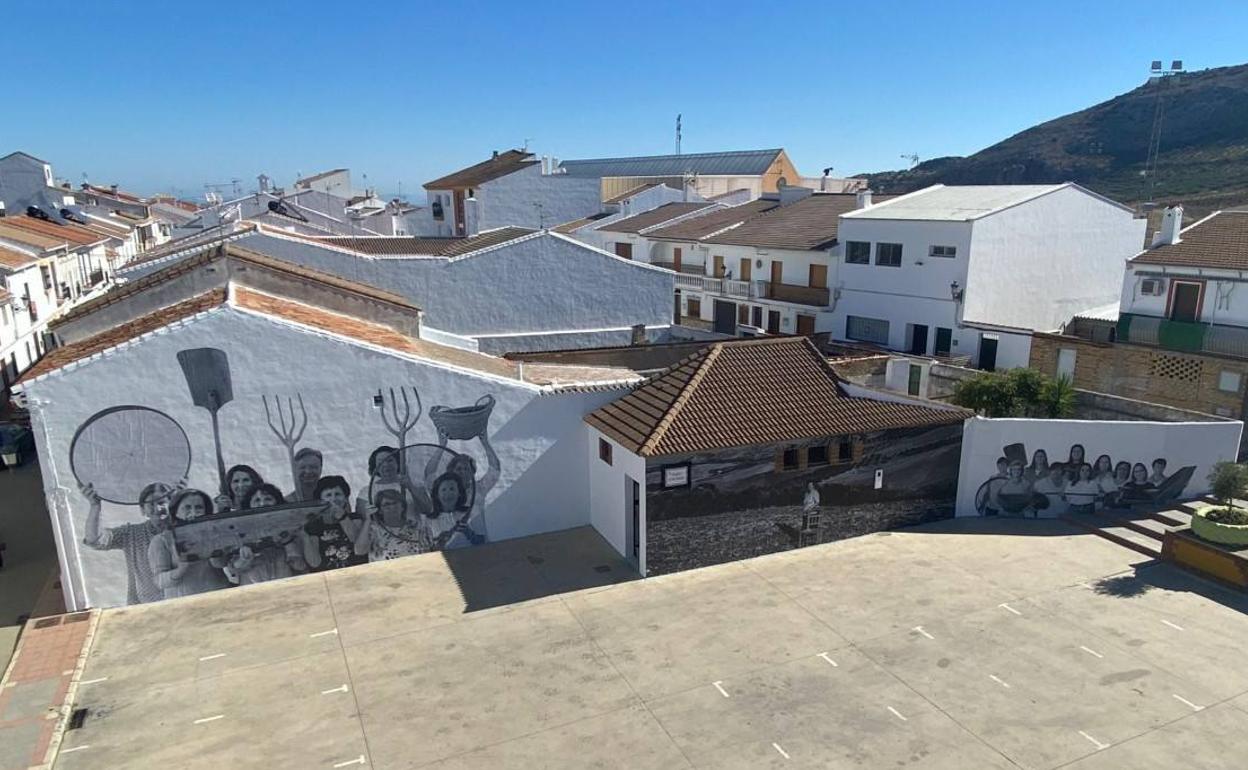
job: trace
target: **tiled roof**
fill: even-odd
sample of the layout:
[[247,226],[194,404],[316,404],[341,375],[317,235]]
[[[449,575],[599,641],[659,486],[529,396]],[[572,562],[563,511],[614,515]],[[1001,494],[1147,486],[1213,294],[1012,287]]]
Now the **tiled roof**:
[[209,291],[187,300],[140,317],[132,321],[83,340],[51,350],[19,378],[19,382],[29,380],[95,354],[193,315],[223,304],[226,298],[226,290],[222,288]]
[[[706,239],[706,243],[803,250],[814,250],[828,247],[836,242],[840,216],[857,208],[857,196],[852,193],[817,193],[785,206],[778,207],[747,220],[740,226]],[[876,196],[876,200],[885,200],[887,196]]]
[[777,148],[773,149],[692,154],[570,160],[563,161],[560,166],[567,175],[579,177],[679,177],[686,173],[693,173],[705,175],[735,175],[754,176],[763,174],[784,150]]
[[637,387],[631,393],[586,415],[585,421],[631,451],[643,456],[662,456],[734,447],[772,444],[803,439],[904,428],[957,424],[970,414],[962,409],[945,409],[848,395],[816,346],[804,336],[718,342],[686,358]]
[[13,270],[24,268],[35,263],[37,258],[20,251],[10,249],[0,246],[0,268],[5,268]]
[[619,203],[633,196],[650,189],[659,186],[659,183],[640,184],[602,202],[605,204],[612,204]]
[[315,236],[278,230],[280,235],[313,243],[375,256],[417,256],[450,257],[463,255],[533,234],[534,230],[518,227],[506,227],[487,231],[474,236],[460,237],[374,236]]
[[27,229],[6,224],[9,218],[2,218],[0,222],[0,239],[5,239],[44,250],[55,249],[62,247],[67,243],[64,239],[34,232]]
[[1202,220],[1182,231],[1178,243],[1160,246],[1143,252],[1131,259],[1132,263],[1157,265],[1219,268],[1237,270],[1248,269],[1248,211],[1221,211]]
[[648,228],[656,226],[677,218],[714,205],[709,203],[699,202],[674,202],[665,204],[654,209],[616,221],[598,229],[605,231],[628,233],[639,233]]
[[608,213],[603,212],[562,224],[552,228],[553,231],[564,234],[570,234],[578,229],[610,216]]
[[741,205],[712,210],[704,214],[683,220],[675,224],[649,231],[646,237],[689,241],[698,240],[742,222],[779,206],[779,202],[774,200],[759,199]]
[[512,149],[498,154],[497,156],[426,183],[423,187],[428,190],[449,190],[474,187],[541,162],[533,159],[533,153]]
[[62,242],[77,246],[93,245],[101,242],[112,236],[99,233],[86,226],[78,224],[60,224],[28,216],[5,217],[1,224],[22,229],[29,232],[57,239]]
[[250,223],[240,223],[229,222],[211,226],[197,233],[166,242],[158,247],[142,253],[123,267],[120,272],[124,272],[136,266],[167,258],[189,249],[206,248],[229,239],[240,234],[240,231],[254,229]]

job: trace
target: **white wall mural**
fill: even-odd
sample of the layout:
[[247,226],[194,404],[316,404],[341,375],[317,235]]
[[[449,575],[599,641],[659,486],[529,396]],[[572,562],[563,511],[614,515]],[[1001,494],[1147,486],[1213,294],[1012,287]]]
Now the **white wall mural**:
[[965,424],[959,483],[957,515],[1010,516],[1029,518],[1055,518],[1067,513],[1091,513],[1104,510],[1156,509],[1207,492],[1207,474],[1216,461],[1236,458],[1242,424],[1238,422],[1173,423],[975,418]]

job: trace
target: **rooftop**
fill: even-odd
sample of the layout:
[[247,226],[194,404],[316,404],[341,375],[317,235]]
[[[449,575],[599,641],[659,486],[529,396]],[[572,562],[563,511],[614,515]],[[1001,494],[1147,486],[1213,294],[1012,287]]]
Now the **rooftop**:
[[1145,251],[1129,260],[1135,264],[1216,268],[1236,270],[1248,269],[1248,211],[1220,211],[1193,224],[1181,231],[1179,243],[1159,246]]
[[24,215],[20,216],[6,217],[0,221],[0,225],[19,228],[35,234],[44,235],[75,246],[81,246],[97,244],[112,236],[93,230],[90,225],[85,225],[72,223],[64,224]]
[[904,195],[896,197],[885,203],[876,198],[878,204],[847,215],[857,219],[890,219],[936,221],[969,221],[989,215],[1066,187],[1075,187],[1072,183],[1041,185],[973,185],[955,186],[935,185]]
[[[858,209],[857,196],[853,193],[814,193],[807,197],[784,206],[778,206],[744,221],[741,225],[706,239],[706,243],[803,250],[816,250],[830,247],[836,243],[840,217]],[[887,201],[886,196],[878,196]]]
[[37,258],[18,250],[4,247],[0,244],[0,268],[6,268],[12,270],[21,269],[37,263]]
[[648,183],[636,186],[603,201],[604,204],[613,204],[620,203],[634,196],[653,188],[660,186],[660,183]]
[[648,232],[647,237],[686,241],[700,240],[778,207],[779,201],[764,199],[758,199],[741,205],[711,210],[698,216],[686,219],[672,225],[665,226]]
[[[1248,750],[1248,659],[1241,652],[1248,625],[1246,598],[1060,522],[974,518],[940,522],[642,580],[589,528],[406,558],[98,613],[78,670],[74,707],[87,709],[82,727],[65,732],[54,770],[137,767],[550,768],[804,767],[1055,768],[1229,767]],[[30,699],[34,683],[19,683],[10,697]]]
[[395,256],[452,257],[464,255],[533,234],[538,231],[526,228],[510,226],[482,232],[474,236],[430,237],[410,236],[318,236],[261,228],[262,233],[273,233],[311,243],[373,256]]
[[703,209],[707,209],[715,206],[715,204],[700,202],[674,202],[665,204],[654,209],[601,226],[598,230],[625,233],[640,233],[648,228],[656,226]]
[[784,149],[772,149],[691,154],[569,160],[562,161],[560,166],[568,176],[585,177],[679,177],[686,173],[709,175],[757,176],[763,174],[772,164]]
[[296,186],[306,186],[310,183],[335,175],[349,171],[343,168],[337,168],[298,179],[295,183]]
[[718,342],[691,355],[661,373],[651,377],[627,395],[587,415],[585,421],[631,451],[644,456],[660,456],[892,429],[962,423],[970,413],[958,408],[947,409],[849,395],[819,349],[806,337],[778,337],[761,339]]
[[580,228],[601,220],[612,215],[604,212],[600,212],[592,215],[558,225],[551,229],[555,232],[566,234],[570,234]]
[[512,149],[498,154],[494,157],[426,183],[423,187],[428,190],[450,190],[475,187],[481,184],[507,175],[524,168],[541,163],[534,159],[534,154],[522,150]]

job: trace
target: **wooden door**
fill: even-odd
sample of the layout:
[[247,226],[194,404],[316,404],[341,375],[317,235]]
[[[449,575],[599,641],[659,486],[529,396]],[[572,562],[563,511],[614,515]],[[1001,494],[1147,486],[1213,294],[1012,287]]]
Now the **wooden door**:
[[811,264],[809,267],[809,281],[808,286],[816,288],[827,288],[827,266],[819,264]]
[[808,336],[815,333],[815,317],[810,315],[798,314],[796,317],[796,330],[798,335]]
[[938,327],[936,332],[934,355],[938,356],[948,356],[951,354],[952,330],[948,328]]
[[783,263],[778,261],[772,261],[770,267],[770,279],[768,297],[775,297],[777,289],[782,283]]
[[715,255],[713,258],[713,273],[714,277],[722,278],[725,274],[725,270],[724,257],[721,255]]
[[779,311],[773,310],[768,311],[767,330],[768,334],[780,334],[780,327],[781,315]]
[[465,194],[463,190],[453,190],[454,222],[456,234],[461,235],[465,235]]
[[1172,285],[1171,309],[1169,315],[1170,320],[1192,322],[1196,321],[1199,316],[1201,287],[1199,283],[1176,281]]
[[740,268],[739,279],[743,281],[750,281],[752,276],[752,260],[748,258],[740,258]]
[[673,264],[675,272],[680,272],[682,263],[682,248],[678,247],[673,247]]

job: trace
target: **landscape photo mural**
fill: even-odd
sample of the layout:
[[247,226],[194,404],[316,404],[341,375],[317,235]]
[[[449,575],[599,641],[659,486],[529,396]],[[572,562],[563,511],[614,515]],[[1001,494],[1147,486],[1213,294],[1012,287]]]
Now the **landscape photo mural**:
[[954,516],[961,442],[960,425],[933,428],[886,431],[850,437],[832,437],[780,446],[755,446],[652,459],[647,462],[646,503],[646,574],[665,574]]
[[[143,405],[117,405],[97,412],[78,426],[69,450],[70,466],[88,509],[82,543],[96,551],[115,551],[126,567],[126,604],[137,604],[489,541],[485,499],[500,477],[501,465],[487,435],[495,397],[485,393],[466,405],[424,407],[419,390],[407,384],[383,388],[373,396],[379,422],[394,441],[375,447],[352,468],[324,468],[325,453],[315,443],[318,404],[307,404],[297,391],[287,395],[268,394],[252,399],[235,398],[229,358],[221,349],[206,347],[178,351],[176,360],[186,385],[187,402],[211,417],[211,436],[192,436],[168,413]],[[283,462],[263,467],[238,453],[238,446],[223,436],[218,415],[228,410],[266,426],[275,445]],[[202,452],[211,457],[212,476],[191,478],[192,458]],[[422,420],[432,424],[438,443],[409,442]],[[474,443],[486,461],[483,469],[466,449]]]

